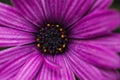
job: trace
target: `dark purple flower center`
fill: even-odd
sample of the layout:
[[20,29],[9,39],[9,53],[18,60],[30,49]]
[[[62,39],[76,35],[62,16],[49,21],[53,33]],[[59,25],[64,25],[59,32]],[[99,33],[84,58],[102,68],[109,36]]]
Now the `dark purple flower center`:
[[47,24],[47,27],[42,28],[37,35],[37,47],[39,47],[42,52],[49,54],[54,54],[52,55],[56,54],[60,54],[64,52],[67,46],[68,40],[65,30],[59,25],[53,25]]

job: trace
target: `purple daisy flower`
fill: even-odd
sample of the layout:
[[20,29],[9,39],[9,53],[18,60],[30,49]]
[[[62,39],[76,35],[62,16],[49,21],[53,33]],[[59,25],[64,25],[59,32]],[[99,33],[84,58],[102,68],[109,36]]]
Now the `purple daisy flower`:
[[120,25],[120,14],[117,10],[113,9],[108,9],[113,1],[111,0],[12,0],[15,7],[10,6],[2,3],[0,3],[0,47],[9,48],[4,50],[0,51],[0,80],[75,80],[75,75],[81,80],[120,80],[120,76],[117,70],[120,68],[120,58],[117,53],[120,51],[120,34],[112,32]]

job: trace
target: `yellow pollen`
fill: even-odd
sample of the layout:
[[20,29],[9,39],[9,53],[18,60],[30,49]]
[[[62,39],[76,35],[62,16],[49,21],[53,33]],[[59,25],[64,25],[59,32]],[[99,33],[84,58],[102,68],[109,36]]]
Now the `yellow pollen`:
[[56,25],[56,27],[59,27],[59,25]]
[[62,52],[62,48],[58,48],[58,50]]
[[64,49],[66,46],[65,44],[62,45]]
[[45,54],[47,51],[45,48],[44,50]]
[[47,23],[47,27],[50,27],[52,25],[48,24]]
[[66,41],[69,39],[65,38],[65,42]]
[[60,31],[63,31],[62,27],[61,29],[60,27]]
[[37,47],[40,47],[40,44],[37,44]]
[[38,41],[40,41],[40,38],[35,39]]
[[45,47],[42,48],[45,49]]
[[62,38],[64,38],[66,36],[62,34],[61,37]]
[[52,53],[52,50],[50,50],[50,53]]

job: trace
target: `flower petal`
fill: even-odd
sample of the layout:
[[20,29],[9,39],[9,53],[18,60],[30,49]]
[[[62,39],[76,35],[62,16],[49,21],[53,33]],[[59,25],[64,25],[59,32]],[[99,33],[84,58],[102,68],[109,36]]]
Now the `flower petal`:
[[45,65],[52,69],[54,69],[58,70],[60,67],[60,66],[56,64],[52,61],[51,61],[46,58],[44,60]]
[[28,59],[27,61],[20,70],[17,74],[15,78],[15,80],[32,80],[37,74],[37,73],[39,70],[42,64],[43,60],[41,56],[37,54],[38,55],[35,55]]
[[103,0],[105,1],[101,0],[95,0],[95,1],[90,11],[94,11],[100,9],[106,9],[110,7],[113,2],[113,0]]
[[106,80],[120,80],[120,73],[117,71],[113,71],[109,70],[111,71],[107,70],[101,70],[101,73],[104,75],[105,79]]
[[4,47],[15,46],[26,44],[31,43],[35,41],[35,35],[31,33],[29,33],[22,31],[10,28],[2,27],[0,25],[0,47]]
[[25,31],[31,32],[35,32],[36,30],[35,26],[31,23],[29,22],[25,19],[24,18],[20,13],[20,12],[13,7],[6,4],[0,3],[0,25],[1,25],[13,28]]
[[30,56],[34,54],[33,52],[34,52],[33,46],[19,46],[21,47],[16,47],[4,50],[0,52],[0,79],[4,80],[8,80],[12,78],[17,74],[19,70]]
[[1,71],[0,75],[0,79],[7,80],[12,77],[12,78],[16,76],[15,75],[18,73],[19,69],[23,66],[24,63],[25,65],[25,60],[27,60],[30,56],[31,54],[27,55],[21,56],[17,59],[13,59],[15,60],[9,62],[8,64],[7,62],[7,66],[6,64],[3,69]]
[[11,0],[16,8],[20,10],[23,16],[31,22],[34,23],[34,24],[39,26],[41,23],[42,25],[41,21],[42,23],[45,18],[44,12],[43,12],[40,0]]
[[[78,76],[80,80],[106,80],[104,79],[103,78],[103,77],[99,70],[95,67],[91,65],[90,64],[83,61],[73,53],[70,51],[69,50],[67,54],[66,52],[66,61],[69,61],[67,62],[70,68],[77,76],[77,78]],[[99,75],[99,79],[98,77]]]
[[102,45],[109,48],[114,51],[119,52],[120,52],[120,34],[116,33],[112,33],[114,34],[111,34],[107,36],[94,39],[92,41],[88,41],[88,42],[99,45]]
[[60,65],[60,69],[58,71],[60,70],[60,74],[61,76],[60,80],[75,80],[75,77],[73,73],[70,69],[68,65],[66,60],[65,60],[63,56],[65,55],[61,55],[59,56],[55,56],[55,58],[54,58],[56,63],[59,65]]
[[52,68],[47,65],[49,64],[45,65],[47,64],[44,64],[39,74],[38,75],[36,80],[75,80],[74,74],[70,71],[68,66],[66,62],[66,60],[65,62],[63,56],[54,56],[56,57],[50,56],[48,56],[45,58],[54,63],[57,63],[55,64],[61,67],[57,70]]
[[110,49],[103,46],[94,44],[87,42],[74,41],[73,44],[72,43],[69,47],[70,51],[74,53],[75,55],[79,56],[79,58],[86,61],[87,62],[99,67],[107,69],[116,69],[120,68],[120,58],[117,54],[116,55],[114,51],[110,50]]
[[47,77],[51,78],[50,73],[51,75],[51,71],[43,64],[43,66],[42,66],[40,71],[38,75],[35,80],[48,80],[45,78],[49,78]]
[[[5,62],[5,65],[7,61],[8,62],[17,58],[24,55],[29,54],[27,53],[31,52],[35,50],[34,47],[35,49],[34,45],[29,45],[25,46],[20,46],[7,49],[0,51],[0,63],[1,65],[0,66],[5,66],[3,65]],[[22,52],[22,53],[21,54],[21,52]],[[8,53],[9,53],[9,54],[8,55]],[[14,58],[13,59],[13,57],[14,57]],[[3,63],[3,64],[2,65],[2,63]]]
[[[62,24],[66,24],[64,25],[68,27],[68,26],[73,24],[74,23],[86,14],[92,6],[95,1],[96,0],[85,0],[87,1],[83,0],[64,0],[66,1],[62,0],[12,0],[12,1],[16,8],[17,7],[24,15],[24,16],[32,22],[36,24],[41,23],[43,18],[43,20],[46,19],[48,23],[52,23],[53,22],[57,23],[66,22]],[[76,6],[77,5],[79,6]]]
[[[70,2],[69,3],[67,6],[66,4],[64,8],[66,9],[65,12],[66,11],[63,16],[64,20],[63,22],[66,22],[64,23],[66,28],[67,27],[68,27],[80,20],[82,18],[88,15],[93,11],[95,11],[101,9],[105,9],[109,7],[110,7],[111,3],[112,5],[113,0],[103,0],[105,1],[101,0],[76,0],[72,1],[74,0],[70,0],[67,2],[66,0],[66,3]],[[62,10],[64,13],[64,9]]]
[[62,12],[63,12],[63,16],[62,16],[65,27],[67,27],[67,28],[78,21],[79,19],[83,18],[83,16],[87,15],[85,14],[89,12],[89,10],[93,4],[94,0],[69,0],[65,3],[69,3],[66,5],[64,5]]
[[96,11],[92,13],[80,20],[77,24],[73,25],[74,26],[69,29],[71,32],[70,37],[75,38],[83,39],[87,38],[91,38],[105,35],[111,33],[111,31],[115,30],[120,24],[120,13],[118,11],[112,10],[98,10],[100,11]]

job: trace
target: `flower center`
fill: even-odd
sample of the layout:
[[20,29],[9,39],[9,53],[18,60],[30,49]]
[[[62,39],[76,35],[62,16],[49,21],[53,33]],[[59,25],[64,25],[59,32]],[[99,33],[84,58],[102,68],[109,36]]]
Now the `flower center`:
[[54,54],[52,55],[56,54],[60,54],[64,52],[67,46],[68,40],[65,30],[59,25],[53,25],[47,24],[47,27],[42,28],[38,33],[37,36],[37,47],[39,47],[42,52],[48,54]]

